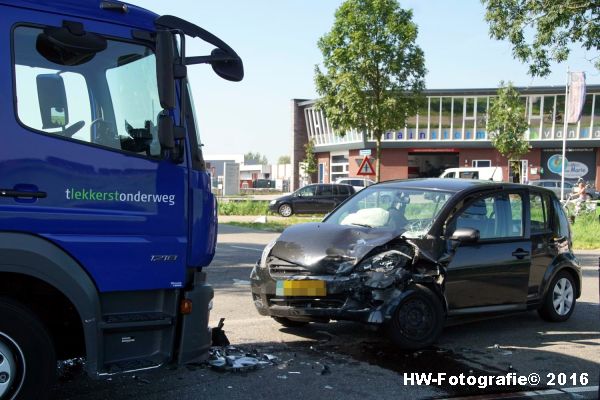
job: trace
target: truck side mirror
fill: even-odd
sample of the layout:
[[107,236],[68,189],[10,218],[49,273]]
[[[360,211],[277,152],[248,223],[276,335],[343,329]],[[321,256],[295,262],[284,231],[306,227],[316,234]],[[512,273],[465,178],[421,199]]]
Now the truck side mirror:
[[214,72],[220,77],[226,80],[237,82],[241,81],[244,76],[244,70],[242,60],[236,55],[232,55],[221,49],[216,48],[211,52],[211,56],[215,60],[210,62]]
[[160,113],[158,120],[158,137],[160,145],[162,150],[172,150],[175,146],[175,141],[174,124],[173,120],[170,115],[164,113]]
[[65,87],[63,79],[59,74],[51,73],[53,74],[43,74],[37,75],[36,80],[38,99],[43,129],[56,128],[63,128],[67,126],[69,121],[69,117],[68,110]]
[[160,103],[163,109],[173,109],[175,106],[175,87],[174,64],[175,58],[174,37],[169,31],[163,30],[158,30],[156,34],[156,69],[158,90]]

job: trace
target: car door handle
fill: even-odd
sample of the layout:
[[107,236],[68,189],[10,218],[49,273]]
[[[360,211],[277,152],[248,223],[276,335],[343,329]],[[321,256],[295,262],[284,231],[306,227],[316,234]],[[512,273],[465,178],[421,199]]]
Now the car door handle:
[[513,254],[511,255],[519,259],[522,259],[530,254],[531,253],[520,248],[511,253]]
[[26,198],[43,198],[47,197],[47,193],[40,191],[28,191],[9,189],[0,189],[0,197]]

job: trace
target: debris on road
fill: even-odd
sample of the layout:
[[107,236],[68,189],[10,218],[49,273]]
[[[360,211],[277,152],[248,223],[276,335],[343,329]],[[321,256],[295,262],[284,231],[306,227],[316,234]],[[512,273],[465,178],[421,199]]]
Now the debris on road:
[[237,347],[229,345],[231,346],[211,347],[208,363],[213,369],[224,371],[240,372],[257,369],[257,368],[267,366],[277,365],[278,357],[271,354],[264,354],[260,355],[256,350],[249,352]]
[[227,337],[223,329],[225,318],[221,318],[217,327],[213,327],[212,330],[212,346],[226,346],[230,345],[230,342]]

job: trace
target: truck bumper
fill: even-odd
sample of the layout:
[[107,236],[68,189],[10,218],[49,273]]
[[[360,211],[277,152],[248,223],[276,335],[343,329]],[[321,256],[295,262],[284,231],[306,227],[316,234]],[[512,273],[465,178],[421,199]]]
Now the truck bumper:
[[211,329],[208,328],[209,315],[214,293],[212,287],[206,283],[206,274],[203,272],[195,272],[193,289],[184,292],[183,299],[192,300],[192,313],[183,316],[179,349],[177,363],[182,364],[203,361],[207,359],[212,342],[212,338]]

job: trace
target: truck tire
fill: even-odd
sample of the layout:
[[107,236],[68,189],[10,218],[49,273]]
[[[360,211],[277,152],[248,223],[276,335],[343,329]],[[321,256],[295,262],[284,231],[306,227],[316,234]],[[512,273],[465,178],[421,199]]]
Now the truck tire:
[[286,203],[279,206],[278,211],[279,214],[284,217],[290,217],[293,213],[293,211],[292,206]]
[[272,317],[274,320],[283,326],[292,328],[303,327],[309,324],[309,322],[305,321],[298,321],[283,317]]
[[52,385],[56,376],[56,358],[52,341],[45,327],[31,311],[13,300],[0,297],[0,400],[8,400],[47,399]]
[[542,304],[542,306],[538,309],[538,313],[542,319],[552,322],[561,322],[565,321],[570,317],[574,310],[576,302],[576,297],[575,293],[576,287],[571,274],[565,271],[561,271],[552,280]]
[[388,327],[390,339],[399,347],[405,349],[417,349],[429,346],[434,343],[441,333],[443,326],[444,314],[442,304],[433,292],[429,289],[421,285],[416,284],[412,289],[410,293],[404,298],[396,308],[391,322]]

